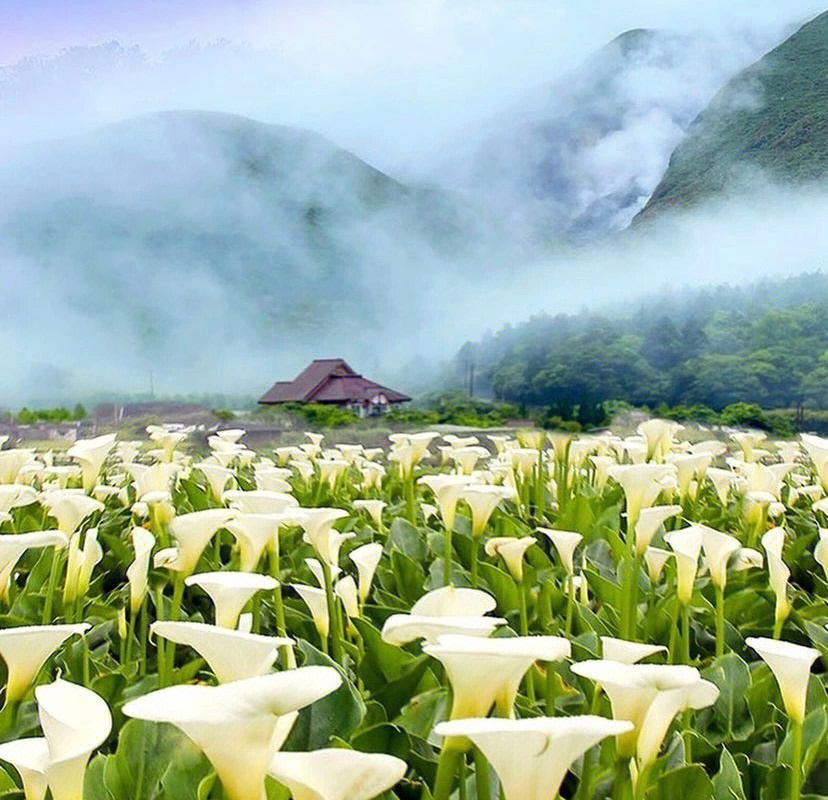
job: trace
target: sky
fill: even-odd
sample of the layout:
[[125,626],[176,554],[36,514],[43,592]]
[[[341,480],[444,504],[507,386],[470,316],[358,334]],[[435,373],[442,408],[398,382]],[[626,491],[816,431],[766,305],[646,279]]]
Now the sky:
[[[636,26],[703,31],[752,43],[749,48],[762,53],[822,8],[812,0],[737,2],[669,0],[447,0],[23,0],[0,0],[0,68],[6,67],[6,92],[0,83],[0,144],[78,132],[134,114],[165,108],[206,108],[244,114],[267,122],[313,128],[384,169],[393,170],[427,153],[447,138],[483,120],[534,87],[561,76],[619,33]],[[65,53],[68,49],[94,47],[111,42],[138,49],[113,67],[112,59]],[[79,75],[74,84],[68,76],[72,69]],[[17,91],[8,90],[9,76]]]

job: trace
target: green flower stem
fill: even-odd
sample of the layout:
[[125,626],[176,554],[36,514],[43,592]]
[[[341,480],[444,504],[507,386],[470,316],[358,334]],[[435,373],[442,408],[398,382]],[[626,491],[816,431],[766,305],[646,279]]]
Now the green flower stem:
[[337,601],[334,595],[331,572],[329,564],[323,559],[321,559],[327,608],[328,608],[329,625],[330,649],[332,657],[338,664],[342,664],[342,646],[340,636],[339,610]]
[[41,624],[48,624],[52,622],[52,609],[57,586],[58,577],[62,569],[64,554],[63,550],[58,551],[52,547],[51,561],[46,594],[45,601],[41,617]]
[[527,636],[529,632],[527,602],[527,594],[529,590],[529,584],[525,577],[518,586],[519,606],[519,610],[520,632],[521,636]]
[[725,639],[724,632],[724,592],[723,588],[717,586],[715,590],[716,594],[716,658],[723,656],[724,652]]
[[455,781],[459,771],[460,763],[464,758],[466,749],[463,739],[456,737],[447,737],[445,741],[439,758],[432,796],[434,800],[449,800]]
[[82,661],[82,683],[86,688],[90,688],[90,664],[91,658],[88,639],[86,633],[81,635],[82,647],[82,652],[83,656]]
[[[274,547],[269,551],[270,573],[277,581],[277,585],[273,591],[274,613],[275,613],[277,634],[281,637],[286,637],[287,633],[283,600],[282,596],[280,576],[280,554],[278,548],[278,538],[274,536]],[[293,668],[297,665],[292,646],[287,645],[282,648],[281,662],[289,668]]]
[[668,646],[668,659],[670,664],[674,664],[678,663],[678,655],[677,651],[678,643],[678,621],[679,605],[677,600],[672,609],[671,616],[670,636]]
[[774,623],[773,633],[772,635],[774,639],[780,639],[783,626],[785,621],[784,617],[776,616]]
[[538,449],[538,460],[536,468],[535,497],[535,515],[538,522],[542,522],[545,509],[545,494],[544,479],[543,456],[542,448]]
[[791,779],[790,800],[800,800],[801,796],[802,774],[802,752],[803,724],[795,721],[791,720],[791,731],[793,751],[792,756],[792,770]]
[[471,566],[470,570],[471,574],[471,583],[472,587],[477,588],[478,586],[478,572],[479,550],[479,537],[472,536],[471,549]]
[[555,673],[552,662],[547,662],[546,666],[544,691],[545,693],[545,712],[547,716],[554,716],[555,678]]
[[406,504],[406,517],[413,525],[416,520],[416,513],[415,492],[413,468],[404,478],[404,488]]
[[452,531],[450,526],[445,525],[444,543],[443,566],[443,585],[447,586],[451,584],[451,569],[453,553],[452,538]]
[[475,748],[473,756],[475,767],[475,779],[477,800],[490,800],[491,796],[490,785],[490,773],[488,761],[479,749]]
[[691,664],[690,653],[690,605],[687,603],[682,605],[682,662],[685,664]]
[[[528,590],[528,584],[525,578],[518,587],[520,624],[520,630],[521,636],[527,636],[529,632],[528,629],[528,620],[527,601],[526,597]],[[535,703],[534,664],[527,673],[525,680],[525,686],[528,699],[531,703]]]
[[565,620],[565,631],[564,636],[568,639],[571,635],[572,631],[574,607],[575,600],[574,595],[574,575],[568,575],[567,604]]
[[617,759],[615,763],[613,785],[613,800],[629,800],[632,796],[632,790],[630,768],[630,763],[628,759],[622,757]]
[[139,676],[146,676],[147,666],[148,621],[147,602],[145,599],[141,606],[139,614],[139,641],[140,645],[139,666]]
[[10,700],[6,699],[0,714],[0,734],[2,734],[4,740],[10,738],[5,734],[12,734],[16,727],[21,703],[20,700]]
[[[600,747],[596,746],[588,750],[584,756],[581,778],[573,800],[588,800],[592,795],[592,790],[593,776],[595,772],[596,759],[600,752]],[[588,713],[592,715],[598,715],[601,701],[602,691],[598,685],[595,685]],[[551,711],[547,705],[547,716],[552,716]]]
[[[177,620],[180,614],[180,610],[183,597],[184,583],[184,577],[180,573],[176,573],[174,581],[174,586],[172,600],[170,610],[169,619],[173,621]],[[167,642],[165,647],[166,651],[166,655],[164,661],[165,670],[161,679],[161,687],[168,686],[172,683],[172,678],[174,667],[176,642]],[[159,648],[164,647],[164,645],[159,645]]]
[[[159,687],[163,686],[163,679],[166,672],[166,650],[165,643],[156,637],[156,652],[157,670],[159,681]],[[163,609],[163,589],[159,586],[156,590],[156,614],[158,619],[162,619]]]
[[130,611],[126,637],[123,663],[126,665],[131,664],[132,660],[133,644],[133,639],[135,634],[136,620],[138,612],[133,611],[130,607]]
[[459,764],[458,796],[459,800],[467,800],[467,765],[465,753],[461,757]]
[[[648,786],[651,768],[652,765],[648,765],[642,769],[637,778],[634,790],[634,796],[635,800],[644,800]],[[690,759],[688,758],[688,764]]]

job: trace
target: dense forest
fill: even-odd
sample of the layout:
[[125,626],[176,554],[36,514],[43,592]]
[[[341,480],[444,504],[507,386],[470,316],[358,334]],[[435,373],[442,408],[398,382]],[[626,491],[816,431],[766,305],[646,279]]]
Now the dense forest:
[[828,274],[819,272],[779,281],[766,280],[740,289],[725,285],[709,289],[674,291],[647,299],[630,309],[609,309],[602,313],[534,317],[525,322],[488,335],[479,343],[467,343],[456,356],[454,380],[468,382],[474,374],[474,392],[512,403],[553,408],[564,418],[571,418],[573,409],[619,399],[635,405],[705,406],[718,411],[732,403],[749,402],[768,408],[828,408]]

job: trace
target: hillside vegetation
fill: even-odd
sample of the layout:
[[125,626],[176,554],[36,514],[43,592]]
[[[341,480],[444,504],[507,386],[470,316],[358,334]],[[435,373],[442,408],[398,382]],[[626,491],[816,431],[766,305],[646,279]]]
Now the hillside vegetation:
[[710,104],[692,124],[688,133],[672,154],[668,168],[637,220],[650,217],[669,208],[688,206],[726,189],[750,187],[758,180],[788,183],[818,181],[828,175],[828,11],[810,22],[756,63],[741,72],[719,91]]
[[570,418],[575,407],[619,399],[637,405],[701,405],[717,410],[738,402],[756,403],[768,409],[804,405],[816,408],[828,408],[828,274],[816,273],[781,281],[766,281],[741,289],[726,287],[654,297],[627,313],[537,316],[520,325],[507,327],[476,344],[467,344],[455,360],[461,369],[471,360],[475,362],[478,391],[489,392],[498,400],[535,406],[549,406],[564,418]]

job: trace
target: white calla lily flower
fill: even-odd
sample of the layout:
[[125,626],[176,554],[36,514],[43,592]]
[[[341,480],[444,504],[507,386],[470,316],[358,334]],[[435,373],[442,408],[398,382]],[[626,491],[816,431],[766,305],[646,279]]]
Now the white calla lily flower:
[[69,604],[80,598],[85,596],[88,590],[93,569],[103,558],[103,550],[97,539],[98,533],[97,528],[91,528],[85,532],[82,547],[80,543],[80,533],[73,534],[69,539],[66,575],[63,594],[63,604]]
[[392,787],[402,778],[407,769],[407,763],[398,758],[382,753],[366,753],[340,748],[324,748],[310,752],[276,752],[269,762],[268,773],[290,790],[293,800],[371,800]]
[[424,476],[418,479],[417,483],[427,486],[433,494],[444,526],[448,531],[453,531],[456,514],[456,509],[461,493],[470,482],[470,478],[465,475],[454,475],[438,474]]
[[468,484],[461,492],[460,497],[468,506],[471,512],[471,518],[472,522],[471,533],[473,537],[480,537],[483,533],[493,512],[501,502],[516,497],[516,491],[513,487],[478,484]]
[[271,591],[278,586],[278,581],[270,576],[246,572],[223,571],[194,574],[185,579],[185,586],[198,586],[210,596],[215,608],[216,624],[221,627],[235,629],[240,614],[247,602],[259,591]]
[[554,718],[544,717],[525,719],[458,719],[439,723],[434,730],[439,735],[447,737],[464,737],[469,739],[480,749],[492,766],[501,782],[506,800],[549,800],[556,797],[565,776],[572,764],[589,749],[607,737],[622,735],[631,729],[631,723],[589,715]]
[[704,708],[716,702],[719,692],[715,684],[702,679],[697,668],[681,665],[624,664],[614,661],[594,660],[576,663],[571,667],[574,673],[593,681],[601,687],[610,699],[614,719],[633,722],[634,729],[618,738],[618,753],[626,757],[637,756],[640,771],[655,760],[665,736],[675,716],[683,710]]
[[383,554],[383,546],[378,543],[369,543],[356,548],[348,554],[350,559],[355,565],[358,573],[358,593],[360,602],[365,603],[369,596],[375,573]]
[[340,600],[349,619],[357,618],[360,616],[358,592],[356,583],[351,575],[347,575],[337,581],[334,588],[334,592]]
[[649,463],[635,464],[612,465],[608,469],[609,477],[621,486],[624,492],[626,500],[626,515],[628,525],[633,531],[637,523],[641,510],[651,506],[675,475],[675,467],[671,465]]
[[445,586],[426,593],[415,602],[410,611],[411,615],[434,616],[481,616],[495,609],[497,602],[493,596],[482,590],[461,587]]
[[0,654],[7,666],[6,702],[16,702],[23,698],[37,677],[40,670],[48,658],[71,636],[84,634],[91,626],[87,623],[72,624],[27,626],[0,629]]
[[504,560],[511,575],[519,584],[523,579],[523,558],[526,550],[536,542],[535,537],[528,536],[519,538],[507,537],[494,537],[487,540],[484,549],[487,555],[493,558],[499,556]]
[[650,580],[653,585],[659,583],[665,566],[673,554],[669,551],[651,546],[646,549],[644,554],[644,558]]
[[434,616],[411,614],[393,614],[385,621],[381,634],[383,641],[398,646],[423,638],[427,643],[436,643],[440,636],[451,634],[484,637],[490,636],[498,626],[505,624],[506,620],[502,618],[483,616]]
[[226,683],[268,673],[278,657],[279,647],[292,646],[295,642],[290,638],[259,635],[244,631],[225,628],[203,623],[159,620],[153,623],[150,630],[152,634],[194,649],[205,659],[220,683]]
[[807,691],[812,664],[819,656],[819,651],[813,648],[775,639],[759,637],[748,637],[744,642],[756,651],[771,669],[777,681],[787,715],[797,724],[802,724],[805,718]]
[[583,539],[582,535],[576,532],[566,531],[544,528],[538,528],[537,531],[543,534],[552,542],[568,575],[574,574],[574,553],[576,548]]
[[297,592],[308,608],[315,626],[323,642],[327,639],[330,631],[330,621],[326,593],[324,589],[302,584],[294,584],[290,585]]
[[168,524],[177,547],[177,557],[165,566],[180,573],[186,577],[194,572],[204,550],[218,530],[226,525],[233,517],[235,512],[229,509],[207,509],[207,510],[192,512],[174,517]]
[[661,645],[636,642],[605,636],[600,636],[603,660],[619,662],[625,664],[634,664],[659,652],[667,652],[667,648]]
[[711,580],[718,589],[724,590],[727,578],[727,565],[732,555],[741,549],[739,540],[728,534],[718,531],[707,526],[700,526],[702,533],[702,547],[706,564],[709,571]]
[[452,689],[452,701],[451,718],[485,717],[494,705],[501,716],[513,716],[514,706],[520,683],[535,661],[555,661],[569,657],[572,647],[566,638],[554,636],[524,636],[508,638],[485,638],[462,635],[447,634],[439,637],[436,644],[426,645],[422,650],[443,664]]
[[688,604],[692,597],[704,535],[703,530],[704,526],[698,525],[693,525],[672,531],[665,535],[665,540],[672,550],[676,561],[677,584],[676,589],[679,602],[684,605]]
[[382,527],[382,513],[387,504],[385,501],[377,499],[360,499],[352,501],[354,508],[366,512],[371,518],[380,530]]
[[122,708],[124,715],[150,721],[171,723],[181,730],[205,755],[213,765],[229,800],[265,800],[265,777],[271,757],[282,745],[295,721],[295,712],[336,690],[343,680],[333,667],[309,666],[235,681],[217,686],[183,685],[165,688],[128,702]]
[[130,608],[133,615],[137,614],[147,594],[147,584],[151,553],[156,541],[152,533],[142,527],[134,527],[131,533],[133,548],[135,555],[134,560],[126,570],[126,574],[130,590]]
[[103,743],[111,731],[112,717],[107,703],[95,693],[83,687],[58,679],[53,683],[37,687],[35,692],[40,722],[44,737],[27,738],[0,744],[0,758],[14,765],[22,776],[27,800],[42,800],[47,785],[54,800],[83,800],[86,767],[93,751]]
[[28,549],[48,547],[64,548],[67,544],[67,539],[61,531],[39,531],[17,534],[0,535],[0,600],[9,603],[9,591],[14,570],[19,560]]
[[224,526],[235,537],[240,555],[239,569],[244,572],[253,572],[260,562],[265,551],[277,541],[279,527],[286,522],[284,513],[247,513],[239,512]]
[[682,513],[682,507],[678,505],[660,505],[641,509],[634,531],[636,551],[642,555],[650,545],[657,532],[667,519],[677,516]]
[[290,494],[285,492],[258,490],[249,491],[229,490],[224,492],[224,500],[232,508],[242,513],[251,514],[274,514],[281,513],[298,506],[298,501]]
[[766,532],[762,537],[761,543],[766,555],[770,584],[776,600],[775,607],[775,625],[778,632],[792,610],[787,595],[788,582],[790,575],[790,570],[783,560],[782,555],[785,539],[785,532],[783,528],[777,527]]
[[66,489],[45,493],[42,498],[43,505],[47,508],[48,512],[57,522],[58,529],[68,537],[75,533],[86,518],[97,511],[102,511],[104,507],[102,503],[84,494],[79,490]]

